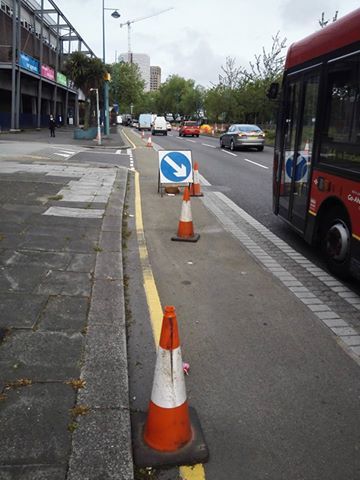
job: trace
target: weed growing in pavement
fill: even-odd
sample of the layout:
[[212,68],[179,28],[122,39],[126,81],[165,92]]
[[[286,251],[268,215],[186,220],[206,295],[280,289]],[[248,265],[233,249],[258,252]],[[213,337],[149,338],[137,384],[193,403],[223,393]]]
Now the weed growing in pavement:
[[139,468],[135,467],[134,475],[135,473],[134,479],[137,480],[146,480],[144,479],[152,480],[156,480],[157,476],[156,475],[156,471],[155,469],[151,467]]
[[68,381],[63,382],[66,384],[71,385],[74,390],[78,390],[82,388],[85,388],[86,382],[85,380],[79,379],[72,379]]
[[1,234],[0,235],[0,241],[1,241],[5,239],[5,235]]
[[86,405],[78,405],[71,409],[70,408],[70,413],[73,418],[77,418],[75,417],[80,416],[86,415],[89,413],[90,409],[90,407]]
[[29,379],[23,378],[21,379],[19,379],[13,382],[6,383],[5,386],[6,389],[14,389],[27,386],[31,386],[33,382]]
[[102,248],[97,245],[94,245],[93,250],[96,252],[102,252],[103,250]]
[[48,200],[58,201],[63,199],[63,195],[59,194],[59,195],[50,196],[49,195]]
[[73,433],[78,427],[80,425],[76,422],[73,422],[69,423],[67,428],[69,432]]

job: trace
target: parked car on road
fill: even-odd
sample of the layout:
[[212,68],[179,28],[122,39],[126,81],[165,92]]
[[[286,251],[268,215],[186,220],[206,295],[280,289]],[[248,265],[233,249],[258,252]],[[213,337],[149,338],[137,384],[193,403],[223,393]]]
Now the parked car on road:
[[194,136],[199,137],[200,133],[200,128],[196,121],[184,121],[180,126],[179,132],[179,136]]
[[232,151],[238,148],[243,147],[253,147],[260,151],[264,150],[265,137],[265,133],[257,125],[243,124],[232,124],[227,131],[220,136],[220,147],[222,148],[229,147]]
[[139,123],[138,119],[133,119],[131,125],[132,127],[137,128],[139,127]]

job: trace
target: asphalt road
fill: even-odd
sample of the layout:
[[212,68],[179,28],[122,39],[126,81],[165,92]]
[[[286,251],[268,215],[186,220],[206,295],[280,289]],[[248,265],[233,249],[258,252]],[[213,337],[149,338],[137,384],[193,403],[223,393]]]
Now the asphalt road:
[[[227,149],[220,149],[218,138],[206,137],[179,137],[177,132],[173,131],[166,136],[153,136],[153,142],[168,150],[179,148],[191,150],[193,161],[199,162],[199,172],[216,190],[221,191],[235,203],[279,237],[315,264],[326,270],[326,267],[321,257],[319,250],[309,245],[298,235],[280,218],[274,215],[272,208],[272,179],[273,147],[265,147],[264,151],[246,150],[231,152]],[[346,284],[360,295],[360,282],[356,280],[351,280]]]

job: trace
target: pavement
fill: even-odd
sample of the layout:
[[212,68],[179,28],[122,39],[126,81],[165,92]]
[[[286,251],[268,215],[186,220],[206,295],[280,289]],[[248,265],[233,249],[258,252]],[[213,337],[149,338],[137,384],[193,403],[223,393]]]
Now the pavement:
[[[1,427],[0,448],[0,480],[67,479],[133,479],[129,410],[122,256],[122,219],[128,174],[128,169],[64,162],[24,161],[1,157],[0,164],[0,420]],[[0,135],[0,157],[3,140],[79,145],[69,129],[57,129],[56,138],[50,138],[47,131],[29,131]],[[106,148],[122,148],[127,147],[115,129],[104,142]],[[87,146],[98,148],[90,141]]]

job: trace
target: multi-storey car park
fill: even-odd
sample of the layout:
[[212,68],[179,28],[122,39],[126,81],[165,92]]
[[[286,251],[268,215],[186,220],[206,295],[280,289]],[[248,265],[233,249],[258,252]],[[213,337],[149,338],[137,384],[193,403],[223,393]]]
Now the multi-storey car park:
[[84,53],[92,57],[96,56],[57,6],[52,0],[41,0],[40,4],[33,0],[0,0],[0,129],[5,130],[15,130],[29,127],[40,128],[48,125],[49,114],[53,114],[59,124],[78,124],[79,113],[78,104],[80,92],[75,88],[71,80],[63,74],[62,69],[66,56],[76,50]]

